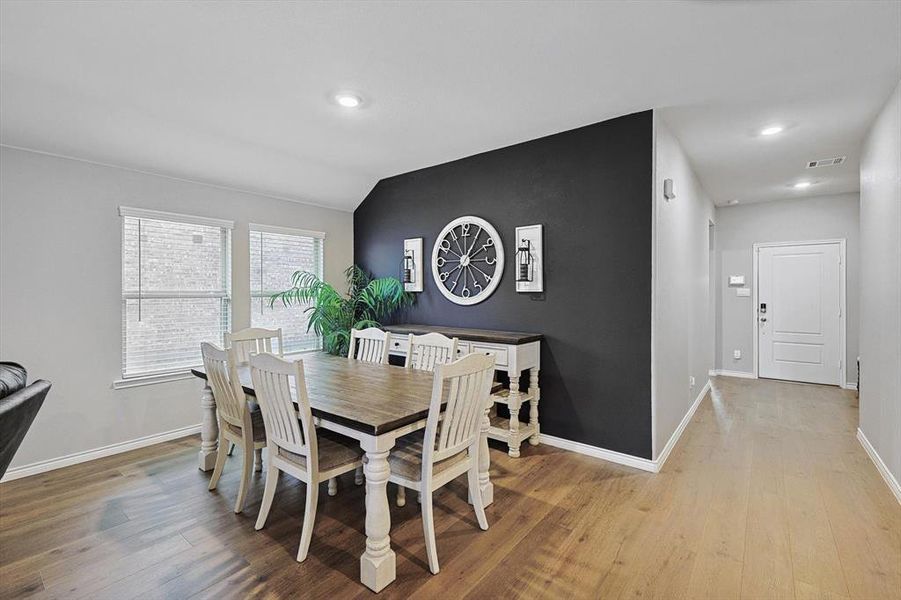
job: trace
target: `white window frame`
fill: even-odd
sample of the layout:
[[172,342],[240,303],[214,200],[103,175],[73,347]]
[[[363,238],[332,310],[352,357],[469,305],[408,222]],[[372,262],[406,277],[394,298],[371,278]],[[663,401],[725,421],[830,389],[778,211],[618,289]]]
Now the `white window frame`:
[[122,235],[120,242],[120,262],[125,242],[124,235],[125,217],[174,222],[182,224],[193,224],[220,228],[226,231],[223,242],[222,267],[227,279],[226,289],[218,293],[200,292],[147,292],[139,291],[137,294],[124,290],[124,278],[120,284],[120,294],[123,304],[121,342],[121,378],[113,381],[113,389],[122,389],[192,378],[191,369],[199,364],[184,368],[126,376],[124,372],[125,364],[125,301],[129,299],[172,298],[209,298],[214,297],[226,299],[228,308],[226,319],[225,331],[230,330],[234,303],[233,294],[233,279],[231,253],[231,235],[234,228],[234,221],[208,217],[124,206],[120,206],[118,211],[121,219]]
[[[249,223],[249,237],[256,233],[269,233],[292,236],[315,238],[321,240],[321,251],[319,257],[318,269],[320,277],[324,277],[325,245],[326,233],[321,231],[303,229],[255,223]],[[260,298],[264,301],[274,294],[283,290],[264,290],[254,291],[252,284],[250,290],[250,303],[252,312],[255,298]],[[291,355],[302,354],[308,352],[318,351],[322,349],[322,339],[319,335],[317,347],[310,349],[286,353],[286,355]],[[251,255],[250,260],[253,260]]]

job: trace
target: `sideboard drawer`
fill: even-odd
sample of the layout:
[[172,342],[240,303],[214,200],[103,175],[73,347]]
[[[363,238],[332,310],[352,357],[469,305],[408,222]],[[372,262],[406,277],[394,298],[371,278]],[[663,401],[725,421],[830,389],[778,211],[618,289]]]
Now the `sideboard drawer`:
[[406,354],[408,350],[409,342],[408,336],[404,335],[395,335],[393,334],[389,336],[389,352],[393,353]]
[[458,341],[457,348],[456,350],[457,354],[457,358],[463,357],[471,352],[470,343],[465,341]]
[[478,353],[491,354],[495,356],[495,364],[499,366],[508,366],[508,352],[506,347],[476,343],[471,343],[471,352]]

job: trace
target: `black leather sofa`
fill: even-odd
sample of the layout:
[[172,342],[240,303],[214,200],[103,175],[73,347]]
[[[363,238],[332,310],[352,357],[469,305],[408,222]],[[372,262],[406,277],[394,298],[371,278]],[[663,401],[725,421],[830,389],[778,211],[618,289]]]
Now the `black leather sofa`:
[[45,399],[52,384],[44,380],[39,380],[27,386],[27,370],[19,364],[11,362],[0,362],[0,479],[5,474],[7,469]]

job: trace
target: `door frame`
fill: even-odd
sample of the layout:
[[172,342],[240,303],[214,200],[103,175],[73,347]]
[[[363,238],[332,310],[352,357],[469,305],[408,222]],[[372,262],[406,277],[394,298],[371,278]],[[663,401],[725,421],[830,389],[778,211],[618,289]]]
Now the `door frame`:
[[839,244],[840,260],[839,285],[840,320],[839,327],[840,360],[839,387],[844,389],[847,384],[846,379],[847,363],[846,324],[847,311],[846,288],[846,238],[841,238],[816,240],[780,242],[766,242],[754,243],[752,252],[753,264],[753,292],[752,317],[753,325],[753,378],[759,378],[759,326],[758,313],[759,301],[758,294],[759,284],[758,280],[759,252],[760,248],[811,245]]

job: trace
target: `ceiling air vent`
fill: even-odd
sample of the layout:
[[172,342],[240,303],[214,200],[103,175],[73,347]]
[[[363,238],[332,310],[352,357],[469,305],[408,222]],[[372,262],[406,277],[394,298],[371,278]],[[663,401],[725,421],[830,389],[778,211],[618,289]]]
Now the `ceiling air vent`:
[[807,168],[815,168],[822,167],[835,166],[843,164],[846,159],[845,155],[840,157],[831,158],[812,161],[807,163]]

